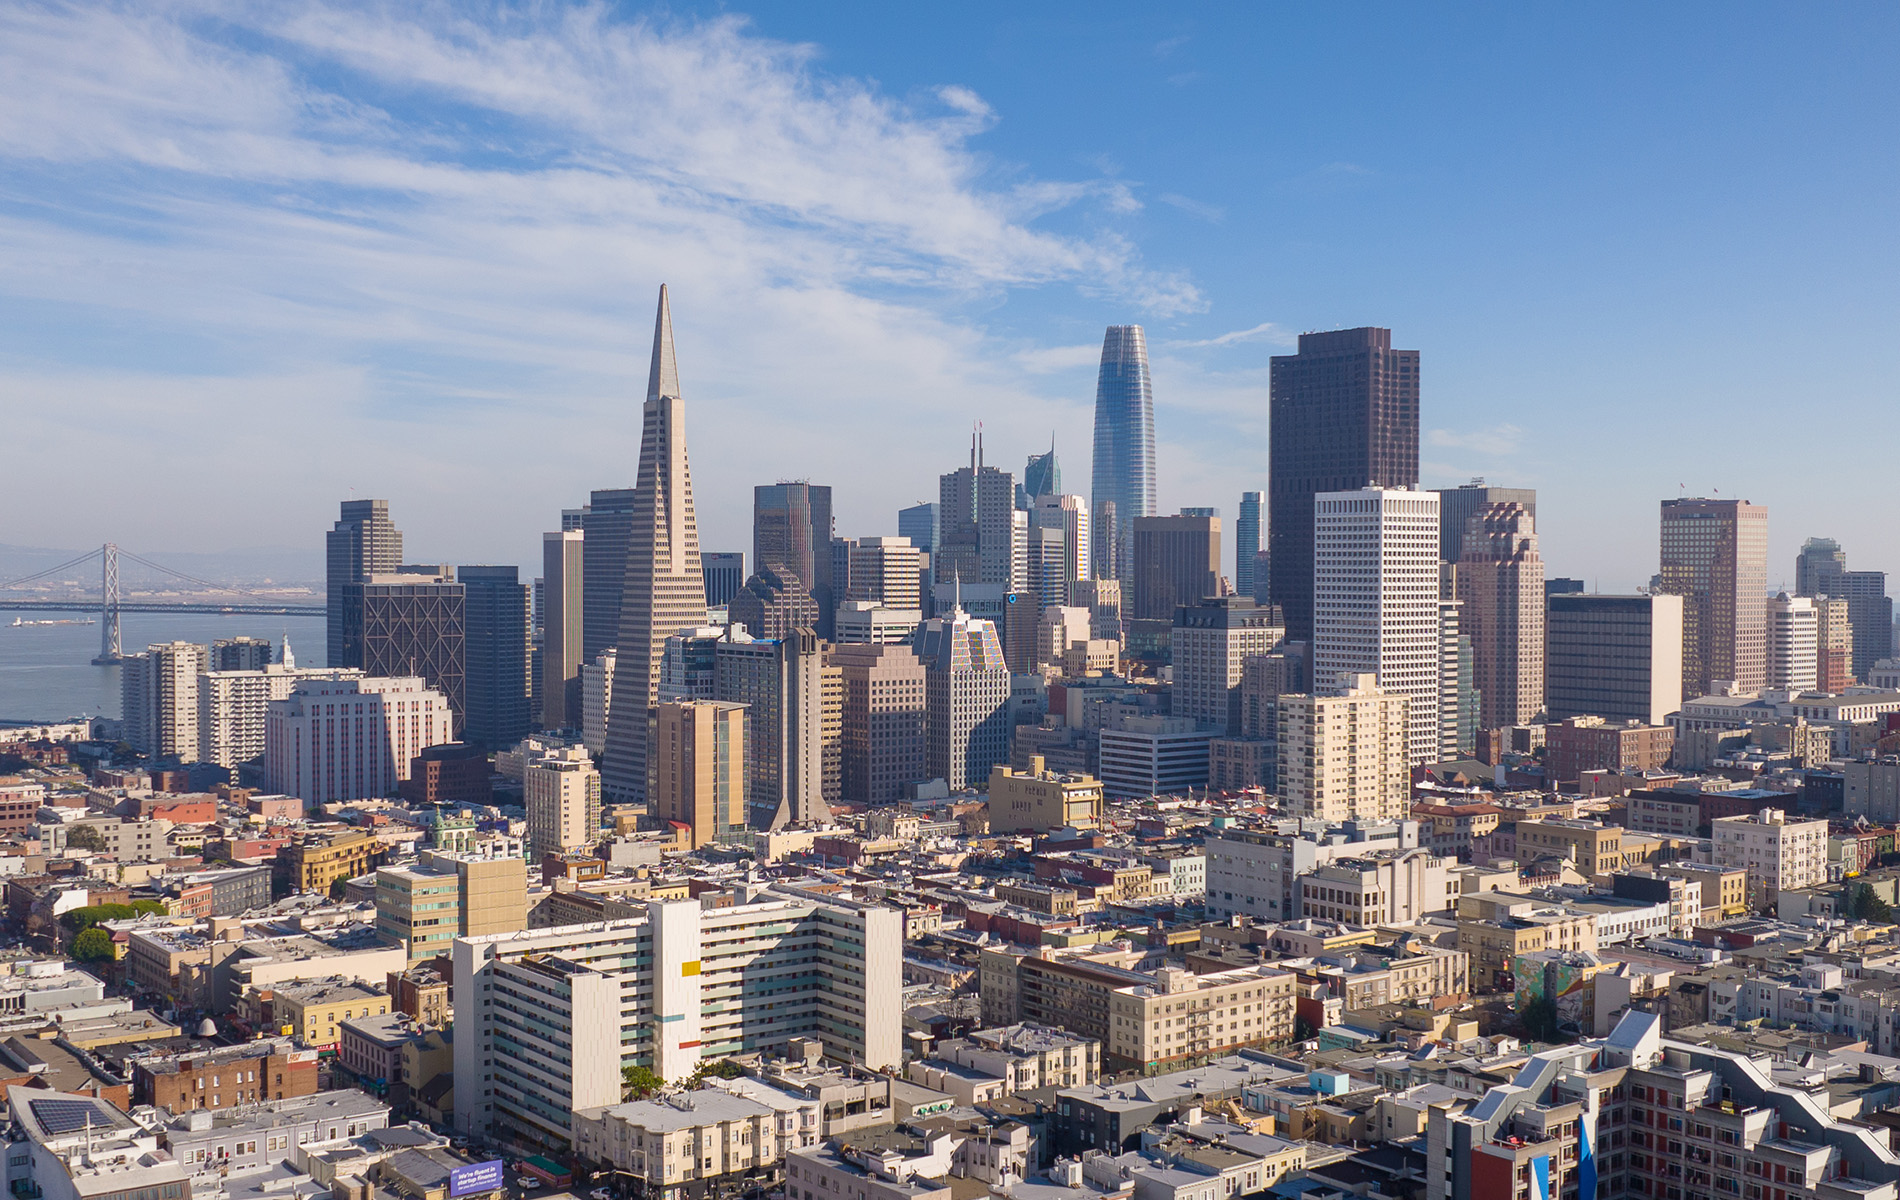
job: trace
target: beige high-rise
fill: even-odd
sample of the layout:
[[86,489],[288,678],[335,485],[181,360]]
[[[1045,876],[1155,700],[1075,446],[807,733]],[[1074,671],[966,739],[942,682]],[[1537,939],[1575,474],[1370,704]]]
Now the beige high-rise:
[[657,699],[660,664],[667,638],[682,628],[703,625],[707,610],[684,426],[684,411],[675,359],[667,287],[661,285],[639,464],[628,539],[625,578],[602,779],[606,795],[619,802],[645,799],[650,716]]
[[1382,822],[1403,818],[1409,806],[1410,777],[1407,751],[1408,703],[1406,696],[1380,690],[1372,673],[1341,676],[1338,696],[1291,695],[1280,698],[1278,712],[1278,778],[1283,809],[1291,816],[1337,822],[1348,820]]
[[891,609],[919,609],[921,605],[921,580],[924,567],[924,553],[905,537],[863,537],[850,546],[848,557],[850,576],[846,599],[853,601],[870,601]]
[[571,747],[547,753],[525,765],[524,794],[531,857],[538,862],[543,855],[591,848],[599,839],[601,820],[601,778],[584,748]]
[[656,818],[691,828],[690,840],[694,849],[710,844],[746,828],[745,705],[720,701],[698,701],[658,706],[654,809]]
[[1710,694],[1713,681],[1732,681],[1740,691],[1755,692],[1765,685],[1767,673],[1767,613],[1766,604],[1768,517],[1766,508],[1743,500],[1688,498],[1661,502],[1661,591],[1684,597],[1683,700]]
[[1471,639],[1474,685],[1480,692],[1480,725],[1484,730],[1531,722],[1544,708],[1545,601],[1543,571],[1533,517],[1523,503],[1502,502],[1483,505],[1468,520],[1461,539],[1462,553],[1456,573],[1456,598],[1461,601],[1460,632]]

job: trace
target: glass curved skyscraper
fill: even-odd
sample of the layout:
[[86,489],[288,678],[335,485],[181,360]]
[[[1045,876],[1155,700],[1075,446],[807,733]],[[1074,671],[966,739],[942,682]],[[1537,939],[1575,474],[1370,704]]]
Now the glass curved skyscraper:
[[1104,502],[1115,503],[1119,565],[1128,563],[1135,518],[1156,514],[1155,452],[1152,391],[1143,328],[1136,325],[1107,327],[1100,366],[1095,414],[1091,493],[1091,510],[1101,513]]

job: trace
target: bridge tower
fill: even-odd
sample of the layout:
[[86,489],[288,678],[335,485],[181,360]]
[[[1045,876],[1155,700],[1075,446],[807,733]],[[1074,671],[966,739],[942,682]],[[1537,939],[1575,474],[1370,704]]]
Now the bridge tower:
[[118,565],[118,546],[108,542],[102,548],[101,652],[93,661],[94,665],[110,665],[120,663],[123,659],[120,614],[120,589]]

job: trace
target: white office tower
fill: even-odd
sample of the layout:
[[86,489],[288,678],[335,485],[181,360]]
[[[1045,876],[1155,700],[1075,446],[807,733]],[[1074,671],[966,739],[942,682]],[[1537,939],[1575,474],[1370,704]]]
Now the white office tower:
[[523,787],[530,855],[537,864],[544,855],[589,850],[599,842],[602,809],[600,776],[587,751],[580,747],[565,747],[542,754],[525,765]]
[[1766,601],[1768,637],[1767,658],[1767,686],[1769,690],[1800,692],[1817,688],[1819,647],[1818,611],[1814,600],[1807,597],[1792,597],[1783,592]]
[[621,1068],[643,1064],[671,1083],[683,1082],[701,1062],[761,1051],[785,1055],[793,1038],[819,1039],[831,1059],[881,1070],[898,1068],[903,1058],[903,915],[900,910],[832,898],[785,885],[739,884],[731,907],[705,907],[700,900],[650,902],[642,916],[548,930],[460,938],[454,943],[455,1073],[478,1084],[457,1099],[456,1130],[480,1137],[496,1129],[555,1148],[571,1145],[573,1110],[621,1103]]
[[[1090,578],[1091,521],[1086,499],[1078,495],[1051,494],[1038,497],[1029,513],[1030,529],[1056,529],[1061,531],[1062,559],[1058,572],[1067,583],[1081,582]],[[1075,601],[1070,588],[1065,587],[1061,596],[1050,603],[1069,604]]]
[[1352,491],[1319,493],[1315,498],[1314,629],[1314,679],[1317,687],[1346,675],[1373,673],[1381,690],[1408,700],[1407,760],[1410,765],[1434,761],[1439,754],[1440,637],[1439,498],[1435,492],[1370,487]]
[[946,780],[952,792],[982,785],[994,765],[1009,760],[1011,676],[994,623],[966,613],[957,599],[948,615],[924,622],[917,635],[914,649],[926,668],[927,771]]
[[426,747],[453,742],[452,715],[446,697],[419,677],[371,677],[354,679],[298,681],[286,699],[268,703],[266,715],[265,770],[267,791],[303,798],[307,805],[388,796],[409,776],[412,762]]
[[1380,689],[1371,673],[1361,673],[1336,681],[1336,695],[1289,695],[1280,698],[1278,709],[1278,775],[1282,806],[1287,815],[1336,823],[1345,821],[1380,822],[1404,819],[1409,807],[1410,780],[1408,756],[1410,729],[1407,698]]
[[125,740],[141,753],[188,762],[198,758],[200,750],[199,678],[209,667],[209,650],[203,645],[181,641],[150,645],[144,653],[125,657],[121,670],[122,714]]
[[610,709],[617,651],[611,648],[602,653],[591,663],[584,663],[580,668],[581,692],[581,730],[583,743],[590,752],[600,755],[605,749],[607,720]]

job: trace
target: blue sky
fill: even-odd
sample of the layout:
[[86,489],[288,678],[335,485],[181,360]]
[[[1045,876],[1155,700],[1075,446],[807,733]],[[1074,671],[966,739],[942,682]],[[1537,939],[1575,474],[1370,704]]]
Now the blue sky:
[[841,534],[893,532],[895,507],[930,496],[980,418],[992,459],[1016,468],[1056,430],[1068,487],[1085,492],[1094,361],[1105,323],[1142,322],[1154,351],[1162,505],[1219,504],[1266,483],[1266,363],[1302,330],[1378,323],[1424,355],[1425,480],[1538,486],[1546,569],[1627,589],[1655,570],[1656,502],[1681,486],[1770,505],[1774,582],[1805,535],[1839,536],[1854,566],[1900,569],[1887,479],[1895,447],[1896,224],[1900,11],[1888,6],[1324,6],[720,5],[716,6],[242,5],[0,5],[0,399],[19,455],[0,479],[1,542],[201,550],[318,542],[342,495],[387,495],[416,560],[532,562],[557,509],[633,479],[653,292],[671,282],[704,545],[748,549],[750,485],[801,476],[834,485]]

